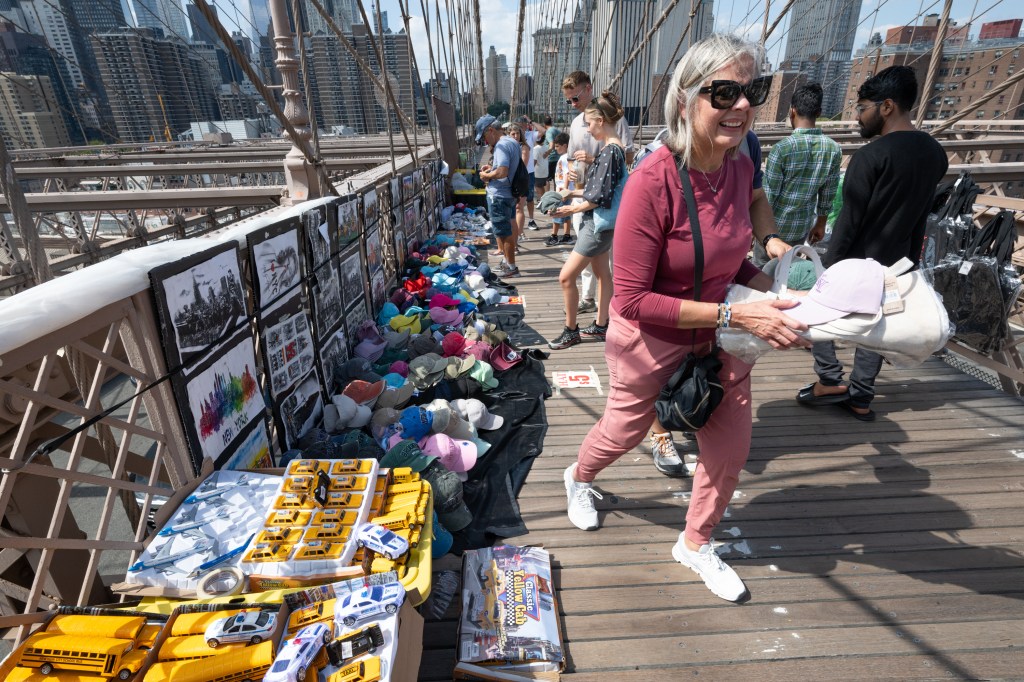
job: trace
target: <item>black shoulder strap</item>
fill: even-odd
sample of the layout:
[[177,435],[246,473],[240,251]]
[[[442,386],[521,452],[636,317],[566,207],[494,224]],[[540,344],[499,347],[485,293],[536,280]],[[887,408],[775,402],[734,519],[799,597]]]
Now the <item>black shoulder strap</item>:
[[[702,280],[703,276],[704,256],[701,231],[700,227],[696,201],[687,166],[677,157],[677,166],[687,207],[694,248],[694,301],[700,301]],[[691,345],[695,345],[696,327],[692,331]]]
[[701,284],[703,275],[704,255],[696,201],[686,165],[681,163],[677,163],[680,178],[687,207],[693,240],[695,255],[694,276],[695,280],[694,287],[694,300],[699,302],[701,293]]

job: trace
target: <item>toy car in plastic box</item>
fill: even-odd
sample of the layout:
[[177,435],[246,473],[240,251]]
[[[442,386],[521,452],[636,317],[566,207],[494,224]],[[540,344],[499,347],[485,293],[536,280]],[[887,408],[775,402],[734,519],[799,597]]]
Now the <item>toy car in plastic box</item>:
[[222,643],[239,642],[257,644],[271,637],[276,621],[275,614],[261,610],[259,611],[247,611],[215,621],[206,629],[204,636],[209,647],[216,648]]
[[340,621],[345,627],[350,627],[361,621],[386,613],[391,614],[396,613],[404,600],[405,594],[405,589],[399,582],[390,584],[369,586],[345,596],[341,601],[336,604],[335,613],[336,622]]
[[342,666],[348,661],[365,653],[373,653],[380,647],[384,645],[384,636],[378,624],[373,624],[335,640],[327,645],[326,650],[331,664],[335,666]]
[[294,638],[288,640],[278,653],[272,666],[263,678],[264,682],[304,682],[307,670],[323,647],[331,640],[332,630],[332,625],[319,622],[307,626],[301,629]]
[[366,523],[361,526],[356,536],[356,543],[358,547],[364,547],[395,561],[410,550],[408,541],[400,537],[390,530],[375,523]]

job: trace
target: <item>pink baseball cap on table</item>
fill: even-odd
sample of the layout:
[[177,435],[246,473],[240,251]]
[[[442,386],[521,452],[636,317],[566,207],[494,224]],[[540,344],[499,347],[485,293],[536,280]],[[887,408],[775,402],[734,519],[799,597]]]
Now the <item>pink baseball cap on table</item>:
[[882,265],[871,259],[847,259],[836,263],[823,272],[807,295],[798,299],[798,305],[783,311],[785,315],[809,325],[820,325],[854,313],[875,314],[881,310],[884,286],[885,271]]
[[449,471],[457,472],[468,472],[477,462],[477,447],[473,442],[466,440],[456,440],[443,433],[435,433],[419,441],[420,446],[425,454],[436,456]]

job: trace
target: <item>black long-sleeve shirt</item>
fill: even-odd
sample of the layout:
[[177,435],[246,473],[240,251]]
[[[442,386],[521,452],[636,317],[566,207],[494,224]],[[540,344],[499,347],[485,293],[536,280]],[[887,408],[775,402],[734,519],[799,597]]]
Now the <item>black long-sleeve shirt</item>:
[[857,151],[850,161],[843,184],[843,206],[833,229],[829,248],[823,262],[826,267],[847,258],[871,258],[886,266],[893,264],[905,256],[916,264],[920,257],[927,217],[932,204],[936,187],[948,168],[947,156],[939,143],[929,134],[918,131],[899,131],[886,134]]

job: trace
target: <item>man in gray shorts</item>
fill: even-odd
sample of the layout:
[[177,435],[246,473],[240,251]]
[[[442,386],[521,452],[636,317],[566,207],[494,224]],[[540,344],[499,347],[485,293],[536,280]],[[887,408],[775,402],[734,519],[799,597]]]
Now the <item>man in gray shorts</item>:
[[513,226],[516,212],[516,201],[511,192],[511,177],[515,170],[515,164],[521,163],[521,147],[515,139],[502,133],[501,125],[494,116],[486,115],[477,120],[475,128],[477,145],[485,144],[491,147],[492,163],[481,166],[479,172],[480,179],[487,183],[486,192],[487,205],[494,235],[504,259],[496,269],[497,274],[505,278],[518,276],[520,272],[515,263],[515,251],[516,245]]

